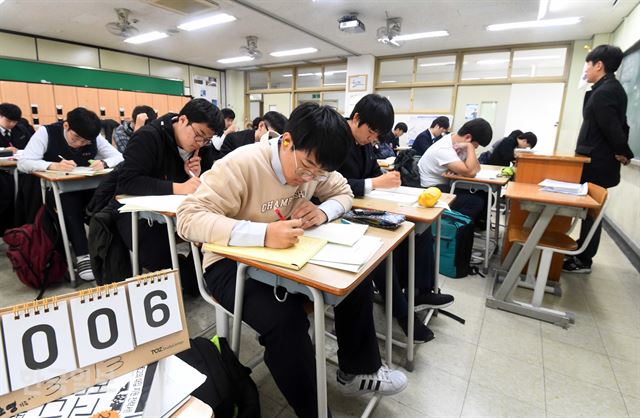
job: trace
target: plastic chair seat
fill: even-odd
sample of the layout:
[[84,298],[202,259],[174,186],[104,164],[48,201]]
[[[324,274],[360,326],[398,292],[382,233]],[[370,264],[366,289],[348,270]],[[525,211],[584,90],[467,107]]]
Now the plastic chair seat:
[[[563,233],[555,231],[545,231],[538,244],[537,245],[538,248],[547,248],[562,251],[575,251],[578,247],[577,242],[567,235]],[[509,242],[514,243],[524,244],[529,236],[531,229],[520,226],[514,227],[512,226],[508,231],[508,238]]]

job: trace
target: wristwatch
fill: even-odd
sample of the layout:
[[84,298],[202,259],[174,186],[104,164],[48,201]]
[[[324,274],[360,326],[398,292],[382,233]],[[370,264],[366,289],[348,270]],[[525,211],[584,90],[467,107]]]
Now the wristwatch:
[[109,168],[109,167],[105,160],[101,160],[102,163],[104,168],[105,169]]

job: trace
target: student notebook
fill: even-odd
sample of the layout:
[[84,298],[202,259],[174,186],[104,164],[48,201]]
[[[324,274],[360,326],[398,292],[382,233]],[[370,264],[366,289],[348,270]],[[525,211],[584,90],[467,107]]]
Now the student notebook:
[[368,228],[368,225],[357,224],[327,223],[304,231],[304,236],[309,237],[316,238],[328,241],[329,243],[338,244],[349,246],[353,245],[364,236]]
[[382,246],[383,242],[380,238],[369,236],[363,236],[352,246],[333,244],[329,243],[320,250],[309,262],[313,264],[354,272],[358,272],[373,256]]
[[211,243],[204,244],[204,250],[216,253],[222,255],[226,255],[250,259],[261,262],[295,270],[299,270],[317,253],[327,244],[326,240],[303,236],[300,236],[297,244],[289,248],[283,249],[278,249],[262,247],[251,247],[227,246]]

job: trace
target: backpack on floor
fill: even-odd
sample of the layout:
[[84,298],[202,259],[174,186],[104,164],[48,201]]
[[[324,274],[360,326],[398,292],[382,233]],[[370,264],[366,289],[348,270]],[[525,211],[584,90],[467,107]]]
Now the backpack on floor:
[[[442,215],[441,224],[440,259],[439,273],[452,278],[461,278],[465,277],[470,273],[469,268],[472,251],[474,235],[474,227],[471,218],[457,211],[445,210]],[[432,228],[433,232],[435,239],[435,228]]]
[[34,223],[7,230],[2,238],[9,247],[7,255],[18,278],[25,284],[41,291],[36,299],[40,299],[48,286],[61,281],[67,272],[67,267],[61,243],[61,234],[56,215],[46,205],[42,205],[36,215]]
[[191,348],[177,354],[179,358],[196,369],[207,377],[206,381],[191,394],[211,406],[216,418],[257,418],[261,417],[259,397],[257,388],[250,376],[251,370],[241,364],[230,347],[226,339],[215,336],[210,340],[200,337],[190,340]]
[[401,185],[409,187],[421,187],[420,178],[420,174],[418,166],[419,157],[414,149],[410,149],[408,150],[404,150],[399,153],[394,163],[395,169],[400,172],[401,178]]

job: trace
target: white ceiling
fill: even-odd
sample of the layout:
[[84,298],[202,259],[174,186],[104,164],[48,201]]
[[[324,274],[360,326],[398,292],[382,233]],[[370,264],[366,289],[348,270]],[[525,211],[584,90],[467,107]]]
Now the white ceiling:
[[[637,4],[639,0],[620,0],[612,7],[613,0],[552,0],[546,18],[580,16],[584,19],[579,25],[551,28],[489,32],[484,29],[490,24],[537,19],[539,0],[397,0],[393,1],[307,0],[217,0],[219,12],[225,12],[238,17],[236,21],[191,32],[180,31],[169,38],[140,45],[125,44],[122,39],[107,32],[104,25],[117,19],[113,8],[124,7],[131,9],[141,33],[155,30],[166,31],[195,17],[182,15],[151,5],[151,0],[6,0],[0,7],[0,29],[72,41],[220,69],[268,65],[304,60],[310,61],[364,54],[380,56],[497,45],[559,41],[591,38],[593,34],[612,32]],[[376,42],[376,30],[385,23],[385,10],[392,17],[402,17],[402,34],[448,29],[450,37],[407,41],[399,48],[392,48]],[[265,55],[254,62],[225,65],[217,63],[217,59],[240,56],[239,47],[245,44],[246,35],[258,35],[258,47]],[[339,32],[337,20],[341,15],[355,11],[366,26],[366,31],[358,35]],[[274,58],[268,52],[309,46],[317,48],[317,53],[296,57]],[[183,5],[195,0],[172,0]],[[197,16],[212,14],[206,11]]]

